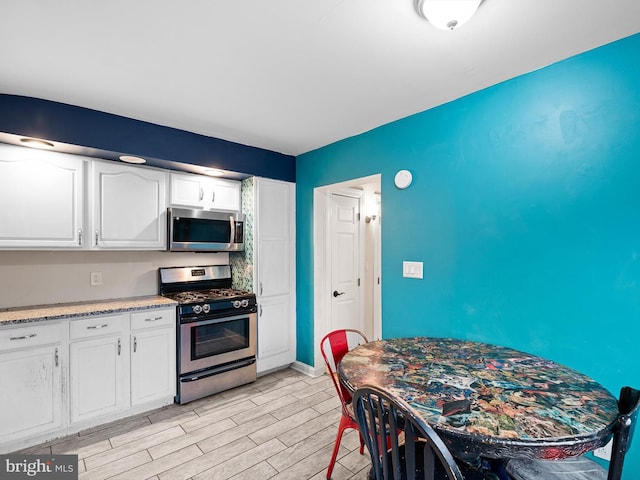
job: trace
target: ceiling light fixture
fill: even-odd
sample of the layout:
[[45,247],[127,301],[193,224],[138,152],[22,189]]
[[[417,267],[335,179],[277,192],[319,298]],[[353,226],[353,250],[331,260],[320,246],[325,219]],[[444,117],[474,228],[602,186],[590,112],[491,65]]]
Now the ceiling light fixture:
[[415,0],[418,13],[432,24],[436,28],[444,30],[451,30],[459,28],[467,22],[476,12],[482,0]]
[[226,173],[225,172],[219,169],[206,169],[202,172],[206,175],[211,176],[218,176],[216,177],[222,176]]
[[140,157],[127,155],[123,155],[119,157],[120,160],[126,163],[137,164],[142,164],[146,163],[146,159]]
[[43,140],[32,138],[22,138],[21,137],[20,142],[26,146],[32,147],[35,148],[54,148],[54,144],[50,142]]

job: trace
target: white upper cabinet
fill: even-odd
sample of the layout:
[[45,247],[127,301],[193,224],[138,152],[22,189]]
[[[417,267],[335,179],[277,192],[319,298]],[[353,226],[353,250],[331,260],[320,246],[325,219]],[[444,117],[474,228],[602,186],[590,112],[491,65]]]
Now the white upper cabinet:
[[29,249],[38,248],[81,248],[83,241],[83,203],[84,171],[88,160],[83,157],[8,145],[0,145],[0,203],[3,207],[0,211],[0,247]]
[[110,162],[93,161],[92,167],[93,227],[91,233],[92,246],[99,248],[144,249],[164,249],[166,245],[166,172],[159,170],[131,166]]
[[295,220],[293,216],[294,189],[293,184],[260,178],[256,178],[256,206],[255,229],[257,268],[257,278],[258,282],[256,290],[259,296],[268,296],[288,294],[291,290],[292,282],[293,265],[295,258],[291,254],[294,249],[293,225]]
[[170,205],[172,206],[222,210],[240,211],[240,193],[241,185],[240,181],[213,178],[201,175],[170,173]]

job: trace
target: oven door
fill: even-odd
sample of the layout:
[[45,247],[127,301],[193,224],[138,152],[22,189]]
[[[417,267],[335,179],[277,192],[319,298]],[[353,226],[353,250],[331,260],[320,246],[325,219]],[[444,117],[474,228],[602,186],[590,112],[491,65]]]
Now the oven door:
[[256,312],[218,318],[202,317],[196,321],[180,324],[180,369],[179,374],[183,374],[217,366],[256,355],[257,319]]

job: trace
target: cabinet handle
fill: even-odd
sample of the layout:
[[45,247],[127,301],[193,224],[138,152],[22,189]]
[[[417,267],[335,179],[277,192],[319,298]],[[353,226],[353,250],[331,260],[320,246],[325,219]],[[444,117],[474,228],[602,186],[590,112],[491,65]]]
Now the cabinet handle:
[[88,329],[99,329],[103,328],[108,327],[108,324],[103,324],[99,325],[85,327]]
[[96,228],[95,233],[95,245],[98,246],[99,236],[99,232]]
[[55,352],[54,357],[55,366],[58,367],[59,365],[59,353],[58,348],[55,348]]
[[134,335],[133,344],[133,352],[135,353],[137,350],[137,339]]
[[117,345],[117,355],[120,356],[121,352],[121,342],[120,338],[118,338]]
[[259,294],[262,295],[263,291],[263,285],[261,281],[259,284]]
[[204,191],[202,187],[200,189],[200,195],[199,200],[202,201],[204,197]]
[[81,246],[82,246],[82,235],[83,233],[81,228],[79,229],[78,230],[78,245]]
[[10,341],[18,340],[22,340],[35,337],[38,335],[35,333],[33,334],[32,334],[16,337],[10,337]]
[[147,322],[151,322],[160,320],[164,317],[160,316],[159,317],[151,318],[146,318],[145,321]]
[[263,312],[262,305],[259,305],[259,317],[261,317]]
[[215,203],[215,191],[212,192],[212,197],[211,199],[212,203]]

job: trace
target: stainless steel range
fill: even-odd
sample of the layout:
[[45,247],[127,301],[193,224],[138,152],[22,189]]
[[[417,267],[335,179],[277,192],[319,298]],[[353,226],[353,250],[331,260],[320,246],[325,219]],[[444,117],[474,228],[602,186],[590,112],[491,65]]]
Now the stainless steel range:
[[160,294],[179,302],[177,317],[177,388],[176,403],[182,404],[256,380],[257,307],[255,294],[249,292],[231,289],[231,267],[227,265],[214,266],[175,267],[159,269]]

